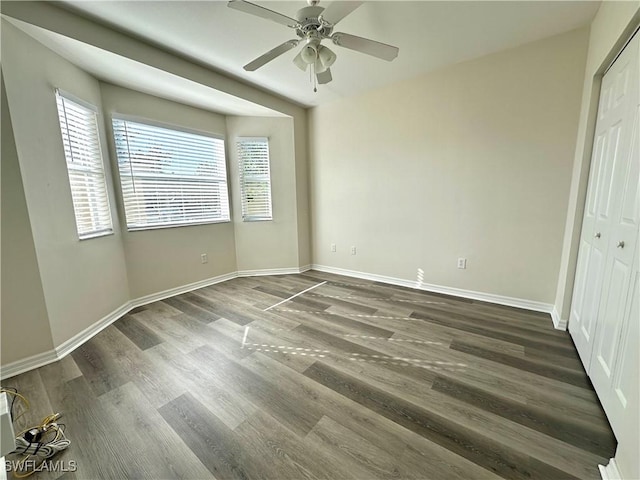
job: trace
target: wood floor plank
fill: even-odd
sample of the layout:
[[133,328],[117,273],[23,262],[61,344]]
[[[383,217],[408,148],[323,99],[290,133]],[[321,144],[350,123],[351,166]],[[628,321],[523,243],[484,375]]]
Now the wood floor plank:
[[129,312],[129,314],[138,314],[143,313],[143,314],[166,317],[171,317],[183,314],[183,312],[171,306],[166,303],[161,301],[157,301],[149,304],[144,305],[144,308],[136,309],[133,311]]
[[185,314],[205,323],[209,323],[216,320],[221,317],[211,311],[203,309],[189,301],[187,295],[181,295],[183,296],[171,297],[163,300],[163,302],[179,310]]
[[152,362],[140,351],[134,345],[128,338],[112,325],[106,328],[96,340],[100,342],[103,349],[110,352],[114,362],[114,366],[123,377],[134,383],[147,397],[154,406],[160,406],[175,398],[183,392],[176,385],[172,385],[172,377]]
[[355,471],[356,478],[375,478],[384,479],[401,477],[401,471],[398,459],[358,435],[354,432],[336,422],[328,416],[324,416],[305,438],[303,444],[311,446],[310,451],[322,451],[328,453],[328,457],[333,459],[331,462],[345,464],[345,471]]
[[584,372],[584,367],[576,351],[573,356],[561,355],[555,355],[551,353],[538,350],[534,348],[525,346],[524,349],[526,358],[530,358],[534,360],[549,363],[553,365],[556,365],[571,369],[580,372]]
[[112,357],[101,341],[101,337],[95,337],[83,344],[71,353],[75,362],[86,380],[96,395],[100,395],[127,383],[130,379],[117,365],[115,358]]
[[301,335],[296,331],[285,331],[271,332],[259,329],[253,328],[253,322],[247,331],[246,343],[241,348],[250,352],[258,352],[271,358],[299,372],[303,371],[318,358],[324,357],[328,352],[324,352],[318,345]]
[[210,473],[195,454],[166,422],[143,393],[131,382],[107,393],[98,399],[107,416],[118,419],[125,425],[129,425],[137,434],[139,443],[135,446],[129,437],[129,449],[145,451],[145,457],[152,459],[147,475],[153,475],[157,478],[205,478],[210,477]]
[[[400,478],[412,480],[436,479],[459,480],[495,480],[503,478],[483,468],[478,467],[475,463],[462,464],[459,462],[447,462],[432,455],[428,452],[421,451],[413,446],[408,446],[399,458],[401,473]],[[461,457],[458,458],[465,460]]]
[[215,293],[215,290],[208,288],[204,288],[193,292],[190,295],[202,297],[207,302],[202,305],[208,305],[207,310],[213,312],[218,316],[234,322],[243,326],[255,320],[263,318],[270,318],[270,314],[245,305],[227,297]]
[[120,330],[124,334],[135,344],[142,350],[155,346],[163,341],[154,331],[146,326],[137,319],[130,315],[126,315],[114,323],[114,326]]
[[497,352],[515,357],[524,358],[526,355],[526,349],[524,346],[502,341],[492,338],[470,334],[462,334],[453,338],[451,343],[456,342],[461,342],[493,352]]
[[220,479],[246,479],[255,478],[250,469],[251,464],[246,461],[246,455],[229,429],[189,393],[186,393],[158,409],[164,419],[182,439],[199,460],[206,466],[213,476]]
[[[306,371],[305,375],[346,396],[368,408],[470,460],[479,465],[506,478],[520,479],[531,478],[557,478],[559,471],[548,465],[534,462],[527,456],[511,450],[488,437],[481,436],[459,424],[455,424],[448,420],[358,380],[357,378],[348,376],[337,370],[317,362]],[[571,478],[568,474],[563,478]]]
[[289,299],[288,303],[295,306],[294,308],[303,310],[318,311],[324,310],[332,306],[328,303],[322,302],[307,298],[298,297],[292,298],[292,293],[272,287],[260,286],[255,288],[256,291],[269,294],[274,297],[274,305],[280,301]]
[[77,460],[78,469],[75,473],[78,478],[151,478],[153,458],[141,456],[129,447],[129,439],[138,435],[135,431],[131,431],[118,417],[114,418],[108,415],[96,397],[91,386],[86,382],[84,377],[79,377],[66,383],[67,392],[62,410],[66,433],[72,444],[64,453],[64,458]]
[[521,336],[516,333],[504,332],[497,329],[493,329],[462,321],[458,321],[452,322],[447,320],[441,315],[426,314],[414,312],[410,317],[422,320],[426,322],[455,328],[460,330],[506,341],[520,345],[532,347],[542,351],[547,351],[558,355],[573,356],[573,352],[571,346],[557,342],[543,341]]
[[524,406],[455,380],[439,376],[433,381],[432,389],[441,392],[475,406],[479,406],[483,409],[558,439],[605,458],[615,455],[616,440],[611,433],[595,425],[580,421],[580,419],[554,415],[542,409],[529,406]]
[[298,274],[285,274],[281,275],[271,275],[266,277],[264,284],[270,284],[280,288],[285,289],[293,293],[296,293],[307,289],[319,283],[320,282],[312,281]]
[[203,340],[197,336],[193,335],[184,325],[189,317],[185,314],[180,312],[170,317],[159,315],[155,315],[147,310],[136,314],[135,317],[137,319],[148,328],[152,329],[163,342],[171,345],[186,353],[191,351],[205,344]]
[[217,365],[228,384],[233,385],[241,391],[244,396],[267,412],[292,431],[302,436],[309,432],[321,417],[321,414],[309,408],[309,404],[303,403],[298,399],[288,394],[287,390],[270,379],[258,375],[208,346],[204,346],[189,355],[207,365]]
[[584,372],[579,372],[575,370],[565,369],[564,367],[552,366],[544,363],[516,357],[503,353],[490,350],[458,340],[455,340],[451,343],[449,348],[506,365],[539,375],[558,380],[583,388],[590,389],[592,388],[590,381]]
[[[240,311],[231,307],[225,302],[217,301],[213,301],[210,297],[206,297],[207,300],[206,305],[207,305],[206,310],[211,315],[213,319],[225,318],[240,325],[245,325],[253,320],[247,316],[246,312]],[[198,297],[202,297],[204,289],[202,291],[192,292],[192,298]],[[200,304],[204,306],[206,304],[201,301]]]
[[241,395],[239,391],[230,385],[219,379],[220,375],[216,373],[215,369],[203,368],[202,364],[191,356],[179,353],[167,353],[161,344],[150,352],[156,362],[162,365],[166,371],[173,373],[174,383],[179,391],[184,392],[188,391],[203,405],[208,409],[229,428],[233,430],[256,411],[256,407]]
[[[374,313],[382,309],[393,310],[394,314],[398,316],[409,316],[414,310],[412,303],[404,303],[385,297],[367,296],[363,294],[354,294],[354,292],[330,285],[324,285],[308,293],[309,297],[333,303],[337,300],[347,300],[352,305],[357,305],[372,308]],[[347,313],[359,313],[357,312],[347,311]]]
[[457,319],[475,322],[488,326],[502,328],[512,332],[544,338],[563,341],[566,340],[567,333],[565,332],[549,328],[548,322],[544,319],[539,317],[527,317],[516,311],[510,310],[486,312],[475,304],[470,305],[453,302],[442,304],[438,303],[426,304],[415,304],[416,311],[426,314],[433,313],[445,313],[447,317],[453,320]]
[[260,463],[260,478],[275,479],[322,479],[341,478],[345,479],[368,478],[361,475],[364,472],[337,463],[335,459],[321,450],[312,448],[268,414],[259,410],[245,422],[236,429],[235,434],[245,447],[244,449],[253,462]]
[[290,318],[294,318],[297,322],[316,327],[319,321],[323,322],[329,330],[335,334],[358,334],[377,337],[391,337],[395,332],[392,330],[371,325],[357,318],[356,319],[335,313],[329,314],[325,312],[309,312],[290,310],[285,307],[281,307],[275,311]]

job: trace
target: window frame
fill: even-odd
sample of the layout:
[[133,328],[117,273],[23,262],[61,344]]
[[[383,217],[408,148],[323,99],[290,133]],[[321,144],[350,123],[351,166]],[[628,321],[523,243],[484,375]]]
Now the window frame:
[[[270,139],[266,136],[239,136],[235,138],[236,151],[238,166],[238,177],[240,190],[241,212],[243,222],[253,222],[274,221],[273,208],[272,181],[271,180],[271,170]],[[249,215],[245,214],[246,204],[244,174],[244,163],[239,151],[239,145],[244,142],[260,142],[266,143],[267,159],[267,167],[268,171],[266,180],[268,184],[269,216]],[[255,176],[252,178],[259,178],[265,176]],[[257,181],[265,181],[264,179]]]
[[[98,107],[59,88],[55,88],[55,95],[56,109],[58,116],[58,126],[61,136],[64,157],[74,213],[74,218],[78,240],[82,241],[111,235],[115,233],[109,190],[102,139],[103,132],[100,127],[101,112]],[[69,169],[69,163],[74,161],[69,134],[69,123],[67,118],[65,100],[92,113],[95,127],[95,149],[99,157],[95,162],[100,172],[85,172],[86,175],[101,179],[105,201],[106,213],[108,217],[108,226],[90,231],[85,233],[81,233],[78,221],[77,205],[71,178],[72,170]],[[61,116],[65,116],[65,134],[61,120]],[[69,143],[70,158],[68,157],[65,142]],[[62,103],[62,113],[59,107]],[[77,172],[82,172],[78,168]]]
[[[196,226],[208,225],[224,223],[230,223],[232,220],[230,200],[227,142],[225,136],[210,132],[159,121],[143,117],[117,113],[112,113],[110,126],[113,137],[112,142],[114,149],[114,155],[117,166],[119,185],[125,224],[129,232]],[[194,222],[167,223],[159,224],[129,226],[124,190],[122,180],[122,173],[120,169],[120,160],[118,156],[118,148],[116,142],[116,129],[114,126],[114,121],[130,122],[146,126],[214,139],[222,142],[222,149],[224,153],[222,164],[224,168],[224,198],[220,196],[221,204],[226,205],[226,218]],[[129,178],[136,178],[132,176]]]

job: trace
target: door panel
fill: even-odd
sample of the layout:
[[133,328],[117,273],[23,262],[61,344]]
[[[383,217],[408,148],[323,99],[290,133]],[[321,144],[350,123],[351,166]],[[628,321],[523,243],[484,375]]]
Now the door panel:
[[[612,387],[616,397],[614,407],[611,416],[617,419],[631,405],[638,405],[639,389],[639,384],[637,380],[639,359],[638,354],[638,341],[640,334],[639,322],[640,316],[640,272],[636,270],[631,284],[629,308],[624,321],[620,347],[620,362],[617,366]],[[637,421],[634,425],[638,425]]]
[[600,175],[600,170],[605,150],[607,136],[604,133],[596,137],[594,144],[594,150],[592,162],[592,170],[591,174],[595,177],[591,185],[590,185],[586,203],[585,214],[585,218],[593,222],[596,214],[598,183]]
[[635,113],[634,126],[632,136],[632,146],[627,171],[624,175],[624,182],[622,203],[619,224],[624,228],[638,229],[640,214],[640,186],[638,180],[640,176],[640,104]]
[[[578,351],[585,354],[580,356],[584,366],[588,370],[592,345],[592,337],[597,311],[597,300],[599,296],[600,282],[595,280],[601,278],[603,250],[602,249],[604,242],[601,231],[596,231],[596,220],[598,212],[598,201],[602,190],[600,181],[603,177],[602,172],[606,157],[608,136],[606,130],[595,137],[589,185],[588,189],[584,215],[573,296],[570,313],[569,328]],[[606,106],[608,102],[601,99],[601,106]]]
[[607,295],[603,300],[601,307],[602,314],[598,318],[598,337],[594,352],[596,363],[592,364],[592,381],[598,394],[604,396],[608,395],[609,387],[612,383],[610,378],[612,373],[617,351],[620,336],[621,322],[624,313],[623,309],[627,293],[627,280],[630,275],[629,265],[618,261],[614,261],[610,276],[603,281],[607,284]]
[[620,139],[622,131],[622,120],[620,120],[612,126],[611,126],[607,134],[607,148],[600,174],[601,177],[599,182],[600,190],[598,196],[598,200],[596,214],[596,228],[600,225],[603,230],[608,223],[611,217],[614,200],[613,195],[616,193],[614,187],[616,167],[620,160]]

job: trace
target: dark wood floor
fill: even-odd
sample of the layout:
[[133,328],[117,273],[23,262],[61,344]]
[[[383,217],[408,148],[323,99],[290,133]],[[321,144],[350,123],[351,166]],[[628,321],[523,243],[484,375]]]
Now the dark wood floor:
[[[77,461],[78,471],[63,478],[152,478],[283,479],[287,478],[530,479],[600,478],[596,467],[614,455],[615,440],[567,333],[553,330],[549,316],[525,311],[312,271],[301,275],[237,279],[151,304],[132,311],[61,361],[4,381],[4,386],[15,386],[33,402],[26,422],[36,422],[52,411],[60,411],[72,446],[58,458]],[[278,302],[323,282],[327,282],[275,307]],[[37,475],[42,479],[61,476],[50,472]]]

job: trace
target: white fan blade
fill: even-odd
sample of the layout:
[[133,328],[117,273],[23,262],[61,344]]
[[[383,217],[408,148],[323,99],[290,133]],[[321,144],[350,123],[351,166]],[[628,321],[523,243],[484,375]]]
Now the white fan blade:
[[258,5],[242,0],[232,0],[228,2],[228,7],[269,20],[294,28],[298,22],[294,19]]
[[316,76],[318,84],[326,84],[332,81],[332,77],[331,72],[329,68],[327,68],[324,72],[320,73],[319,72]]
[[321,19],[331,25],[336,25],[341,20],[352,12],[364,3],[360,1],[334,1],[324,10],[320,16]]
[[254,71],[269,62],[273,60],[284,53],[295,47],[299,42],[299,40],[289,40],[267,52],[254,60],[243,67],[247,71]]
[[397,57],[399,51],[398,47],[393,46],[379,42],[364,38],[344,33],[336,32],[331,37],[332,41],[337,45],[376,57],[384,60],[391,61]]

